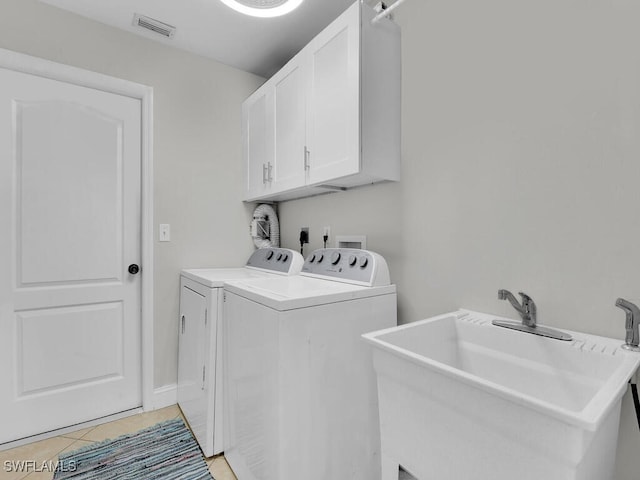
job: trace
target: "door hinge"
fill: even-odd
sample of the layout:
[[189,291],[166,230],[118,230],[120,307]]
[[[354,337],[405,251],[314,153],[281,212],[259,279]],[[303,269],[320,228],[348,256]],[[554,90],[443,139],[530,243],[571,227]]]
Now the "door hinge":
[[226,302],[227,299],[226,292],[223,292],[223,302]]

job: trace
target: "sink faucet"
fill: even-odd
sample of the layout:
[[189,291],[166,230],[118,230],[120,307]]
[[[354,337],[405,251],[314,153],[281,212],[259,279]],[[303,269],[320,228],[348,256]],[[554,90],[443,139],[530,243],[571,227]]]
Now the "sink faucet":
[[622,298],[618,298],[615,303],[615,305],[625,311],[626,315],[626,332],[625,343],[621,348],[634,351],[640,351],[639,345],[640,341],[639,327],[640,321],[640,308],[634,304]]
[[[539,325],[537,325],[537,308],[532,298],[523,292],[518,292],[522,299],[521,305],[512,293],[504,289],[498,290],[498,298],[501,300],[508,300],[511,304],[518,312],[522,319],[521,323],[513,321],[496,319],[492,321],[493,325],[523,332],[553,339],[565,341],[571,341],[573,338],[569,333]],[[638,311],[638,318],[640,321],[640,311]]]
[[[536,326],[537,307],[532,298],[523,292],[519,292],[519,294],[522,298],[522,306],[510,291],[501,288],[498,292],[498,298],[501,300],[508,300],[511,304],[518,312],[522,319],[522,323],[528,327],[535,328]],[[638,318],[640,321],[640,311]]]

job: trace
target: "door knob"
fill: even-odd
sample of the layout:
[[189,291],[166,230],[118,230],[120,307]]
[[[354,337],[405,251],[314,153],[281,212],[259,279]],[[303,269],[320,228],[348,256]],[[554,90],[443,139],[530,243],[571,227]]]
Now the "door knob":
[[133,275],[137,274],[140,270],[140,267],[136,264],[130,264],[128,268],[128,272]]

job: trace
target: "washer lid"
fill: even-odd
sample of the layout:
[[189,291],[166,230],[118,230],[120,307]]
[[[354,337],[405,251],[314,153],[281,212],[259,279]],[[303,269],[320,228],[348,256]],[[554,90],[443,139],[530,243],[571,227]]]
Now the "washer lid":
[[223,286],[225,282],[233,280],[269,277],[276,276],[266,272],[244,267],[238,268],[219,268],[197,269],[188,269],[182,270],[181,275],[210,288],[218,288]]
[[378,287],[369,287],[298,275],[299,276],[261,278],[232,281],[225,283],[225,290],[277,310],[282,311],[303,308],[388,294],[395,294],[396,290],[395,285],[390,285]]

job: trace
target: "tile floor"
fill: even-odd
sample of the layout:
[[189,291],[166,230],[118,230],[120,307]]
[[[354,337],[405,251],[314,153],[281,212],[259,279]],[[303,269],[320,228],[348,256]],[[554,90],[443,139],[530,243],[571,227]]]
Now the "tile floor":
[[[38,470],[46,470],[48,465],[54,465],[60,453],[78,449],[89,444],[129,433],[133,433],[162,421],[182,417],[180,410],[176,405],[150,412],[142,413],[104,424],[76,431],[48,439],[21,446],[10,450],[0,451],[0,480],[52,480],[53,472],[31,470],[23,472],[7,471],[8,462],[21,460],[35,462]],[[237,480],[222,454],[211,458],[206,459],[209,469],[215,480]]]

